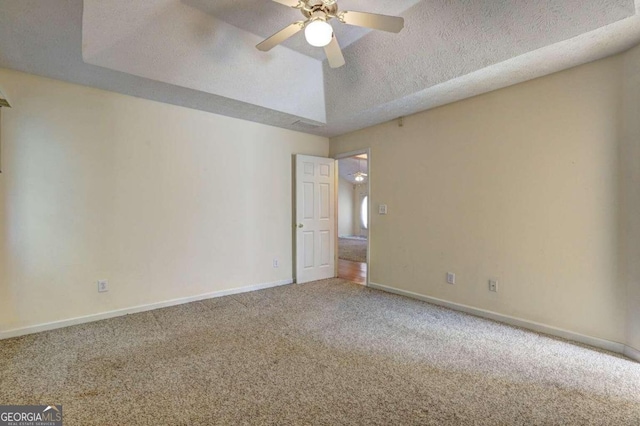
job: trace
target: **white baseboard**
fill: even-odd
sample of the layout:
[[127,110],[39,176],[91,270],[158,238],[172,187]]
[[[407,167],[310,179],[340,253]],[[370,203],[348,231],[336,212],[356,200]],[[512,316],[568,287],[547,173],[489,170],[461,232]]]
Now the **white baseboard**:
[[387,292],[396,294],[420,300],[455,310],[515,326],[581,343],[624,355],[630,358],[640,361],[640,352],[624,345],[624,344],[585,335],[547,325],[502,314],[469,306],[423,295],[371,282],[370,281],[369,287]]
[[293,279],[288,279],[274,282],[252,285],[231,289],[219,291],[165,301],[142,305],[74,318],[46,323],[32,326],[4,331],[0,331],[0,340],[41,332],[96,321],[163,308],[184,304],[197,301],[259,290],[285,285],[292,284]]
[[640,362],[640,350],[638,350],[628,346],[625,346],[624,353],[624,355],[636,361]]

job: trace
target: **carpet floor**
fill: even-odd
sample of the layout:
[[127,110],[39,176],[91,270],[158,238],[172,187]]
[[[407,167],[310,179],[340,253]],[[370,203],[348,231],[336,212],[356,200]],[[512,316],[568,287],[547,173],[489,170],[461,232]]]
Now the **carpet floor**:
[[0,341],[0,404],[63,404],[65,425],[166,425],[309,424],[336,425],[640,425],[640,365],[616,355],[338,280],[329,280],[303,285],[294,285],[214,299]]
[[339,259],[348,260],[348,261],[365,263],[367,255],[367,239],[361,238],[348,238],[340,237],[338,240],[338,255]]

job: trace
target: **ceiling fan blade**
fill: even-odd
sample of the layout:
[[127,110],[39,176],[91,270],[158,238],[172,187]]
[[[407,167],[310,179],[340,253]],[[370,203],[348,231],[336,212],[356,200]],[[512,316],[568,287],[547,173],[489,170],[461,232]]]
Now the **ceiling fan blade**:
[[301,1],[299,0],[273,0],[273,1],[283,5],[286,6],[294,8],[300,8],[303,6]]
[[331,68],[338,68],[345,65],[345,60],[343,54],[336,37],[334,35],[331,42],[324,48],[329,64]]
[[265,52],[270,50],[279,44],[283,42],[300,31],[304,28],[304,21],[300,21],[292,24],[283,29],[267,39],[262,42],[256,46],[258,49]]
[[339,14],[338,19],[342,22],[346,24],[369,28],[391,32],[398,33],[404,28],[404,18],[384,15],[361,12],[350,11],[346,11]]

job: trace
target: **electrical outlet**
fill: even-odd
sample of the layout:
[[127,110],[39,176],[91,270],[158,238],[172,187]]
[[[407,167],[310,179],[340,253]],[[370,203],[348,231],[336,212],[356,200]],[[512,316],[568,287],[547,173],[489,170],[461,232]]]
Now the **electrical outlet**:
[[455,273],[448,272],[446,277],[447,283],[451,284],[455,284],[455,282],[456,278]]
[[497,292],[498,290],[498,281],[496,280],[489,280],[489,291],[493,292]]
[[106,280],[99,280],[98,282],[97,280],[98,288],[98,292],[107,292],[108,290],[108,281]]
[[382,215],[387,215],[388,211],[388,208],[386,204],[380,204],[379,207],[379,214]]
[[273,259],[273,268],[279,268],[279,263],[278,259]]

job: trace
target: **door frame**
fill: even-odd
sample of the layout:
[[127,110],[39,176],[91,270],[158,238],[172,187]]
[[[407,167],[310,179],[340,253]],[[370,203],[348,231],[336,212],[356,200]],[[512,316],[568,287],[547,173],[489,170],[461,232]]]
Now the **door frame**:
[[339,219],[338,215],[339,189],[339,164],[338,160],[349,158],[359,155],[367,154],[367,193],[368,195],[367,210],[368,219],[367,248],[366,262],[367,266],[366,281],[365,286],[370,287],[370,275],[371,258],[370,260],[371,247],[372,225],[371,219],[372,215],[371,176],[372,176],[371,157],[371,147],[361,149],[333,155],[333,157],[336,162],[335,173],[335,218],[336,222],[335,231],[335,276],[338,276],[339,249],[338,244],[338,237],[339,231],[337,223]]

